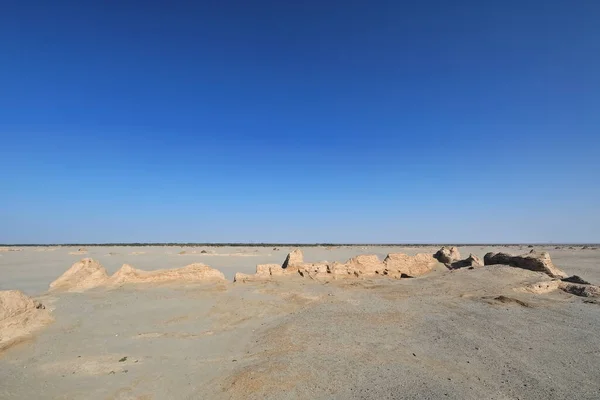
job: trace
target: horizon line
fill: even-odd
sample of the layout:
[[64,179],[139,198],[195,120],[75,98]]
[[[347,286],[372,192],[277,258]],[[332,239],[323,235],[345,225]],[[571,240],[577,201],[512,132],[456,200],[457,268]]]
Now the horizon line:
[[380,247],[393,246],[423,247],[426,246],[547,246],[551,245],[558,246],[600,246],[600,243],[586,242],[531,242],[515,243],[505,242],[457,243],[446,243],[442,242],[432,243],[338,243],[331,242],[315,243],[296,243],[242,242],[141,242],[108,242],[104,243],[60,243],[0,244],[0,247],[58,247],[87,246],[93,247],[144,246],[184,246],[243,247],[322,247],[341,246],[345,247],[362,246],[376,246]]

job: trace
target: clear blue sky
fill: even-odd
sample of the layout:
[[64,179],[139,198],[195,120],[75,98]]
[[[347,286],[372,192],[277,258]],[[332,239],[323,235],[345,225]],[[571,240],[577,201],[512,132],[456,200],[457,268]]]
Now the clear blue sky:
[[287,1],[8,1],[1,3],[0,22],[0,243],[189,241],[204,242],[600,242],[600,1],[571,1]]

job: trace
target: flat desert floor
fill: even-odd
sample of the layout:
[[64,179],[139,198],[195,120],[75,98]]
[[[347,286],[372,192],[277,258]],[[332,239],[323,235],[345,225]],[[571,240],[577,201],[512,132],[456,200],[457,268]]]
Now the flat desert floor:
[[[0,290],[17,289],[43,303],[54,321],[39,331],[0,352],[0,399],[511,399],[600,399],[600,303],[560,291],[539,295],[517,290],[527,284],[538,282],[543,274],[505,266],[491,266],[450,271],[442,267],[417,278],[395,280],[387,278],[335,280],[327,283],[298,276],[260,282],[232,283],[235,272],[254,273],[257,264],[282,263],[292,247],[89,247],[81,251],[70,247],[24,248],[20,251],[0,251]],[[223,272],[229,281],[221,283],[153,285],[126,285],[115,288],[97,288],[81,293],[48,292],[49,284],[84,256],[97,260],[112,274],[125,263],[146,270],[181,267],[199,261]],[[570,275],[578,275],[594,284],[600,283],[600,250],[577,247],[536,246],[536,250],[548,251],[555,265]],[[430,247],[303,247],[304,261],[342,261],[359,254],[377,254],[382,260],[387,253],[434,253],[440,246]],[[530,250],[527,246],[500,247],[458,247],[463,257],[472,252],[482,258],[490,250],[522,255]]]

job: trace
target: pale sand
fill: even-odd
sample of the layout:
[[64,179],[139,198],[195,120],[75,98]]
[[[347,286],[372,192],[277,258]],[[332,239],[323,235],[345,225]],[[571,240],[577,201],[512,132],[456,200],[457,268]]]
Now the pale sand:
[[[181,267],[197,261],[221,270],[229,281],[236,272],[254,273],[256,264],[282,263],[291,248],[125,247],[87,247],[87,255],[79,257],[67,254],[79,249],[62,247],[50,252],[27,248],[17,252],[4,252],[0,260],[0,290],[17,289],[35,297],[52,311],[53,322],[30,339],[0,353],[0,399],[44,398],[85,399],[157,399],[170,398],[277,399],[384,398],[413,399],[596,399],[600,397],[600,304],[559,291],[537,295],[519,289],[548,278],[542,274],[508,267],[486,267],[453,271],[437,270],[428,275],[412,279],[341,280],[325,284],[297,277],[250,283],[213,283],[141,287],[127,286],[115,289],[95,288],[83,293],[47,293],[48,285],[82,257],[98,259],[111,275],[125,263],[146,270]],[[560,249],[536,247],[550,252],[556,267],[596,284],[600,283],[600,250]],[[382,259],[389,253],[434,253],[440,246],[425,247],[303,248],[305,262],[342,261],[359,254],[376,254]],[[528,248],[483,247],[459,248],[464,259],[471,252],[481,257],[490,250],[516,254],[527,253]],[[215,253],[180,256],[179,251],[211,251]],[[252,254],[252,257],[220,256],[214,254]]]

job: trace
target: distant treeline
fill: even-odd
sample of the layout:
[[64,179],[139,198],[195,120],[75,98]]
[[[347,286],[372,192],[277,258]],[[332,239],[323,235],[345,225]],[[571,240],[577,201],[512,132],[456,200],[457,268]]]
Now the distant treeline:
[[364,247],[368,246],[385,247],[418,247],[441,246],[491,246],[498,247],[523,246],[600,246],[600,244],[588,243],[453,243],[351,243],[191,243],[173,243],[77,243],[55,244],[0,244],[0,246],[7,247],[28,247],[51,246],[73,247],[96,246],[112,247],[119,246],[139,247],[148,246],[200,247],[299,247],[355,247],[360,246]]

